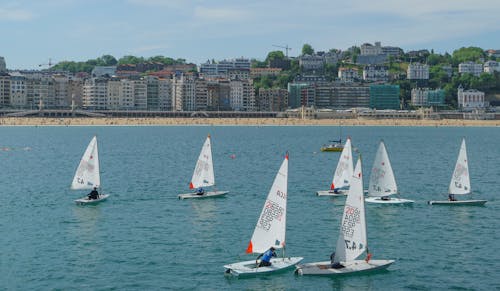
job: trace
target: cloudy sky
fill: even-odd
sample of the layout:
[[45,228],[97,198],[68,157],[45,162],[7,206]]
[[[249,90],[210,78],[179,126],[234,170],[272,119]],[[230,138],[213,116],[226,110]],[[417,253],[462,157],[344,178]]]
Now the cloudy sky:
[[351,0],[347,1],[331,0],[255,0],[249,1],[229,0],[0,0],[0,56],[5,57],[8,69],[31,69],[48,62],[50,57],[54,62],[67,60],[82,61],[109,54],[119,58],[125,55],[148,56],[160,55],[184,59],[198,64],[207,60],[241,57],[264,59],[269,51],[280,49],[272,45],[287,45],[292,48],[289,55],[294,56],[300,54],[303,43],[309,43],[317,51],[335,48],[344,49],[367,42],[381,41],[383,45],[398,46],[406,50],[427,48],[443,53],[465,46],[500,49],[500,0]]

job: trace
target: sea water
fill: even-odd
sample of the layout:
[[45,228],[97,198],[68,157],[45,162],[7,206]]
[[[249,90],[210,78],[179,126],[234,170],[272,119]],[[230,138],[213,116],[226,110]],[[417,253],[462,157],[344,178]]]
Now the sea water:
[[[304,256],[304,262],[326,261],[335,247],[343,208],[343,198],[317,197],[315,191],[328,189],[340,153],[318,151],[323,144],[338,137],[338,127],[205,126],[110,127],[0,127],[0,290],[83,289],[150,290],[166,288],[181,289],[334,289],[349,290],[372,289],[500,289],[500,230],[499,178],[500,174],[500,128],[446,127],[342,127],[344,134],[350,136],[362,159],[366,188],[375,152],[381,139],[385,142],[402,197],[416,200],[413,206],[366,205],[368,244],[374,259],[395,259],[395,263],[384,272],[335,278],[295,276],[292,271],[248,279],[237,279],[224,275],[223,265],[257,257],[244,253],[269,190],[286,151],[290,153],[289,168],[286,256]],[[106,202],[93,206],[78,206],[72,201],[86,195],[86,191],[70,191],[69,186],[82,155],[93,134],[98,136],[102,191],[111,195]],[[224,199],[177,200],[177,194],[186,192],[203,142],[209,132],[212,137],[213,156],[217,189],[231,191]],[[457,157],[462,137],[466,138],[473,198],[489,200],[485,207],[451,207],[426,205],[428,200],[446,199],[448,186]]]

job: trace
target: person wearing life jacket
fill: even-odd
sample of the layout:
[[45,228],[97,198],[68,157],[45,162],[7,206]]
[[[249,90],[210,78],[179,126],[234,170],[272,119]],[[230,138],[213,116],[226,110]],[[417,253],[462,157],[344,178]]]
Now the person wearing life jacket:
[[269,266],[271,266],[271,262],[272,257],[277,257],[276,252],[275,254],[275,249],[274,247],[270,247],[270,249],[265,252],[257,257],[256,262],[259,258],[263,257],[258,265],[258,267]]
[[201,187],[200,187],[196,190],[196,194],[199,195],[203,195],[204,193],[204,189]]

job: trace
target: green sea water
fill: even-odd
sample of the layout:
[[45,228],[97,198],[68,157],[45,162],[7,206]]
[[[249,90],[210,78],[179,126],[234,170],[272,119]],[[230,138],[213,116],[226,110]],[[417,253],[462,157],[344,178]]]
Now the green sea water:
[[[299,277],[290,272],[247,279],[236,279],[224,275],[223,264],[255,258],[244,253],[269,190],[286,151],[290,152],[289,165],[287,235],[287,255],[305,257],[304,262],[327,261],[336,244],[344,200],[316,196],[315,191],[328,189],[340,153],[320,153],[321,145],[338,137],[338,127],[165,126],[161,127],[0,127],[0,290],[29,290],[66,289],[78,290],[237,289],[364,290],[432,289],[491,290],[500,288],[500,230],[499,180],[500,176],[500,128],[446,127],[343,127],[341,132],[352,137],[353,144],[362,155],[366,187],[371,166],[380,139],[384,139],[402,197],[416,200],[413,206],[366,205],[368,243],[374,259],[395,259],[395,263],[385,272],[336,278],[320,277]],[[87,193],[68,190],[75,170],[91,136],[98,135],[102,190],[111,195],[107,201],[95,206],[76,206],[73,201]],[[201,147],[208,133],[211,133],[217,188],[231,192],[224,198],[201,200],[177,200],[177,194],[186,192]],[[462,138],[466,137],[473,197],[490,201],[484,207],[445,207],[426,205],[427,200],[445,199]]]

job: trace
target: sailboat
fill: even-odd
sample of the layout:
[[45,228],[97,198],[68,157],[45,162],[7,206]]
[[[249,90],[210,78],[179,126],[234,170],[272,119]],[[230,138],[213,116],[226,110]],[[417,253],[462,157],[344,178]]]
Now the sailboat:
[[470,179],[468,165],[468,161],[466,148],[465,137],[462,141],[461,146],[455,167],[450,183],[449,187],[448,194],[449,199],[441,201],[429,201],[428,203],[431,205],[483,205],[488,201],[484,200],[456,200],[454,195],[463,195],[472,194],[471,189]]
[[288,152],[275,178],[261,213],[246,251],[246,253],[263,253],[271,247],[278,249],[282,249],[282,258],[271,258],[271,265],[259,267],[258,261],[254,260],[246,261],[225,265],[225,273],[237,276],[247,276],[277,272],[282,271],[291,267],[300,262],[304,258],[300,257],[285,257],[285,241],[286,227],[287,199],[288,193],[287,189],[288,173]]
[[369,203],[390,204],[404,204],[413,203],[413,200],[391,197],[393,195],[398,194],[398,190],[395,178],[385,145],[383,141],[381,141],[377,150],[371,173],[369,182],[368,197],[364,200]]
[[339,152],[343,151],[344,146],[342,143],[342,137],[341,139],[342,133],[342,129],[340,125],[339,128],[339,132],[340,130],[339,139],[337,140],[331,140],[329,145],[324,145],[319,149],[323,152]]
[[[101,186],[100,179],[100,172],[98,150],[97,139],[95,135],[90,142],[87,148],[82,157],[77,169],[71,185],[71,190],[88,190],[96,188],[97,189]],[[89,197],[84,197],[74,201],[78,204],[96,204],[107,199],[109,196],[109,194],[99,194],[98,199],[89,199]]]
[[[395,261],[393,260],[371,260],[372,254],[368,251],[368,246],[366,230],[366,223],[363,190],[363,178],[362,171],[361,160],[359,157],[351,181],[350,190],[347,197],[343,213],[342,221],[340,226],[339,235],[336,246],[336,252],[331,256],[332,260],[330,261],[317,262],[297,265],[296,273],[300,275],[337,275],[385,269]],[[367,255],[365,259],[356,259],[361,255],[366,252]]]
[[[197,162],[195,167],[191,181],[189,185],[189,189],[194,189],[198,188],[205,187],[215,186],[215,178],[212,158],[211,139],[210,135],[208,135],[203,145]],[[216,190],[212,191],[206,191],[202,193],[204,194],[194,192],[182,194],[177,195],[179,199],[198,198],[204,198],[221,196],[230,192],[228,191],[219,191]]]
[[348,138],[343,149],[338,162],[336,169],[334,173],[332,182],[330,186],[330,190],[317,191],[316,194],[319,196],[344,196],[348,194],[349,188],[350,182],[349,182],[353,172],[352,149],[351,143],[351,139]]

